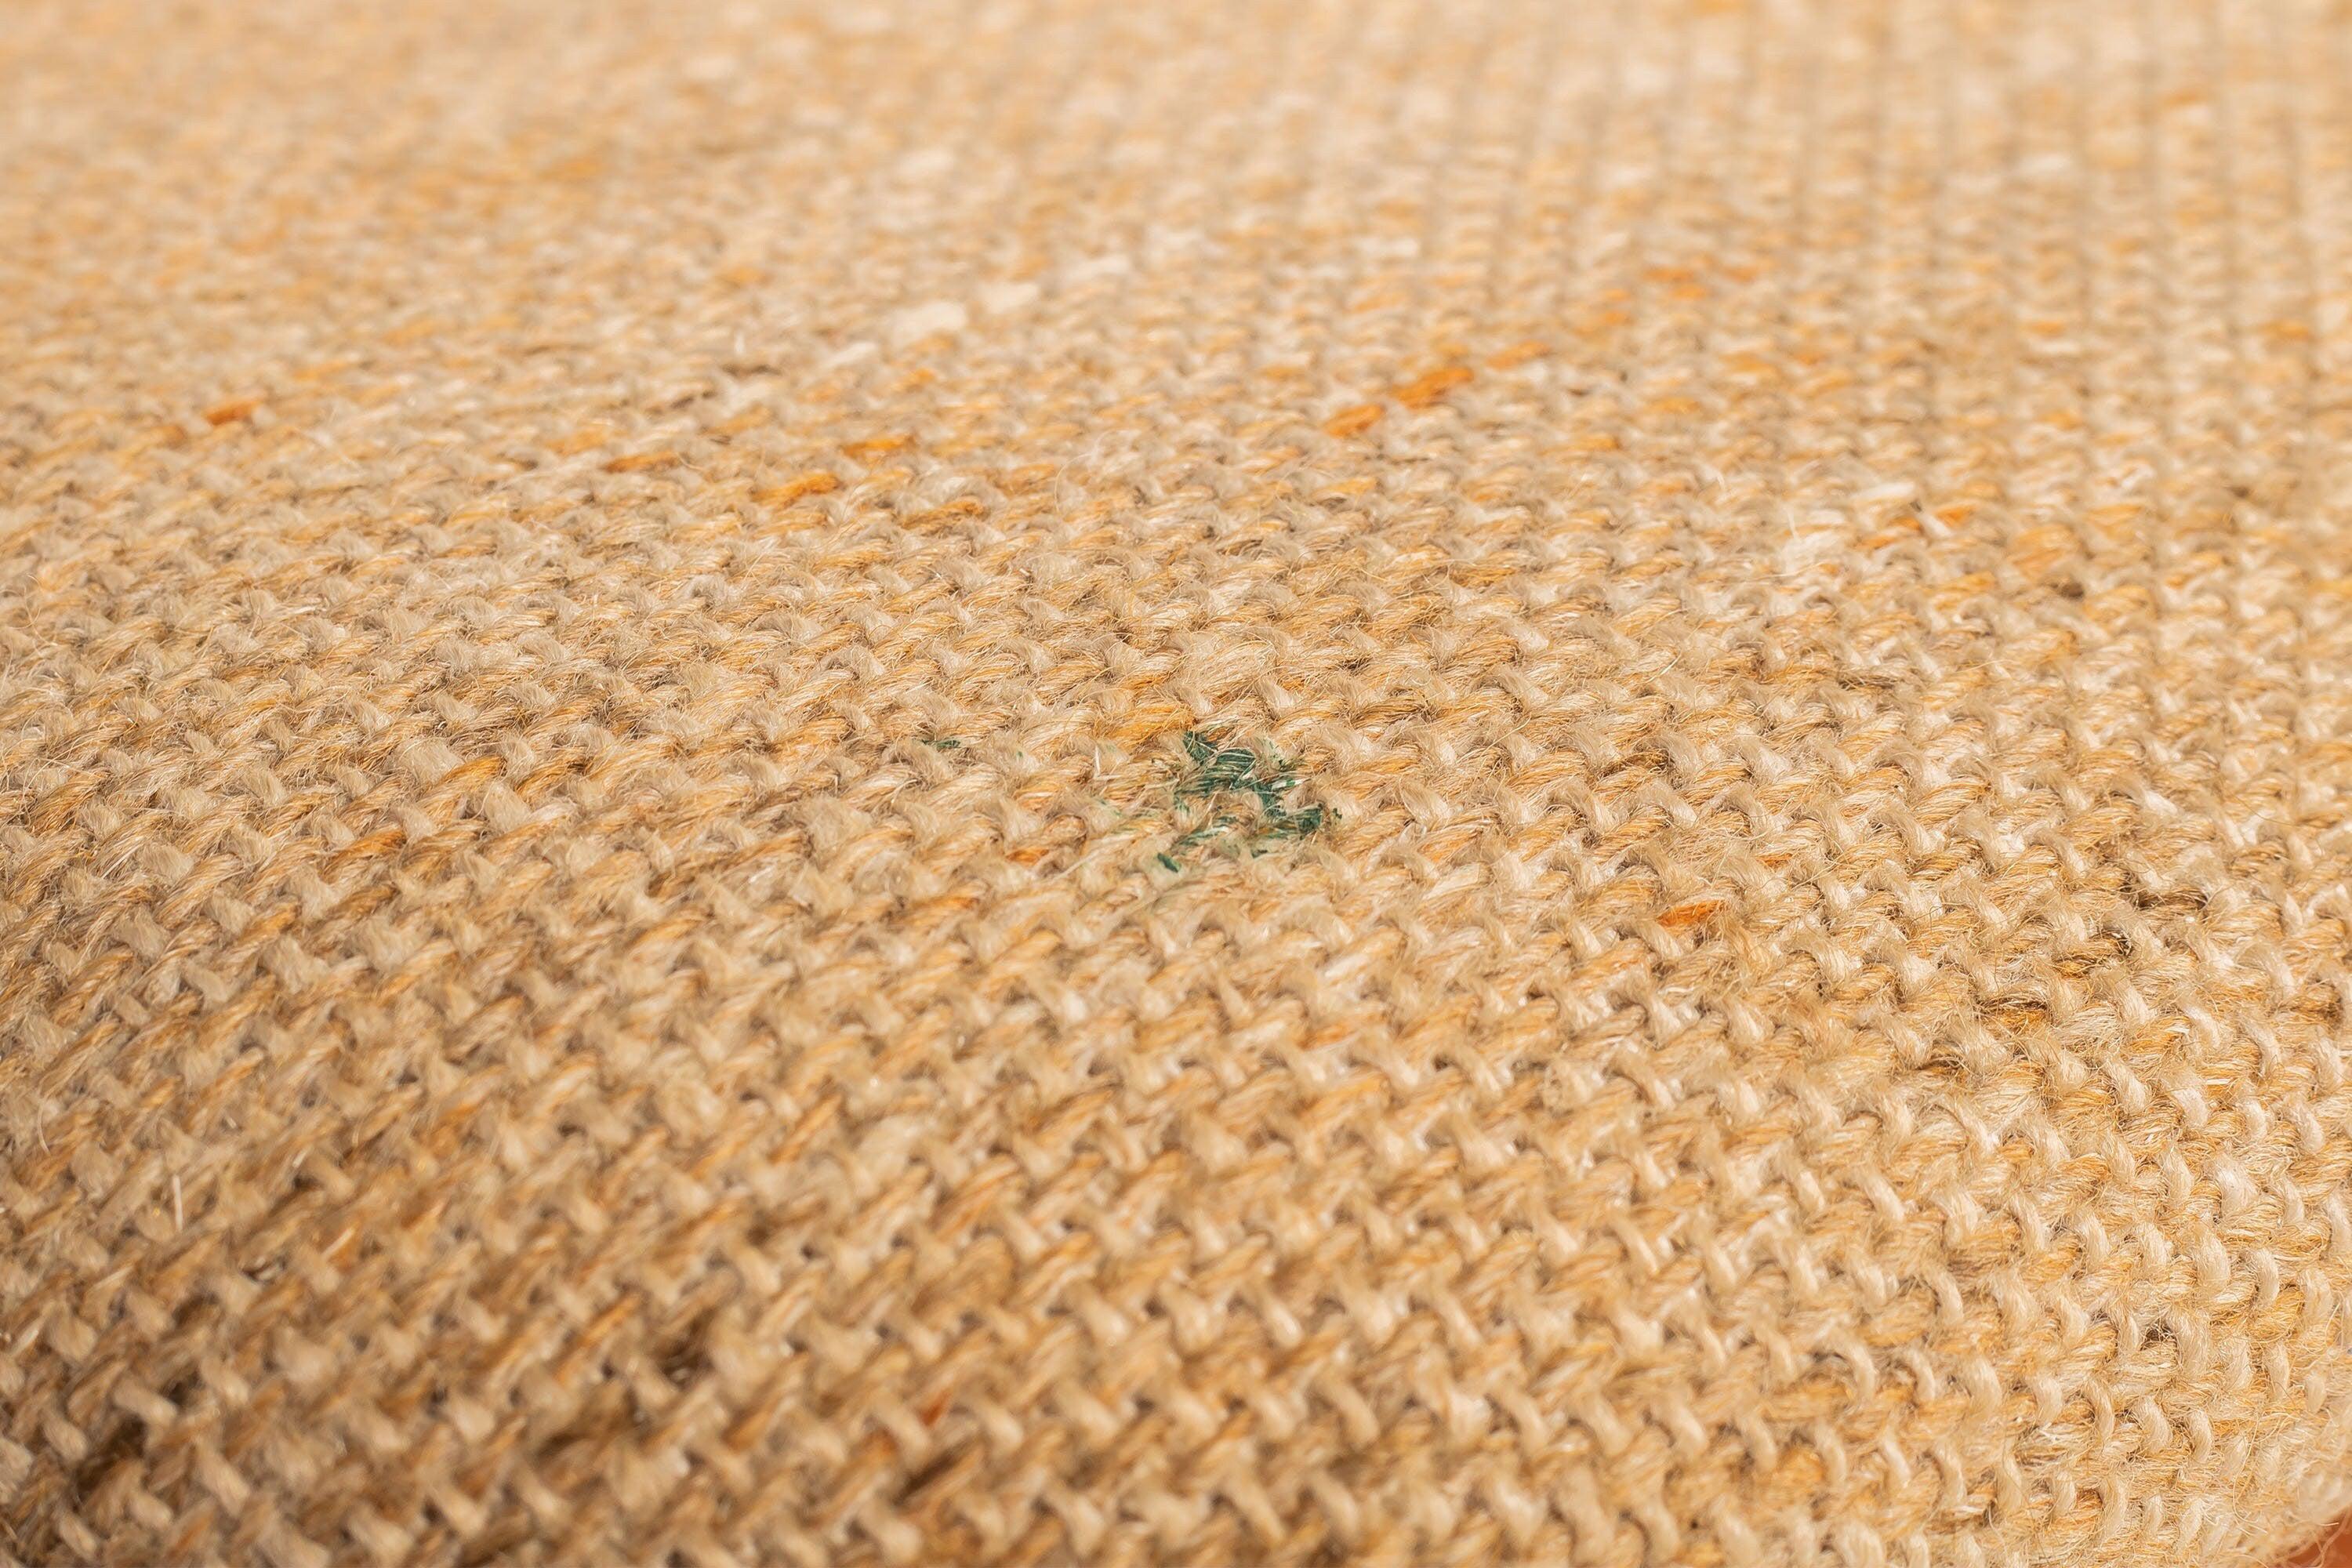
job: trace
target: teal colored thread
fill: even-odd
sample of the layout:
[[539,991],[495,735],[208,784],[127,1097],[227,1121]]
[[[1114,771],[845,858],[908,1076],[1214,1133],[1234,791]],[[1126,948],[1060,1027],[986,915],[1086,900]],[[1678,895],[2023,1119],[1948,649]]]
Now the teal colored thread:
[[1264,756],[1248,748],[1223,744],[1197,730],[1181,735],[1181,743],[1195,770],[1177,785],[1177,800],[1215,803],[1228,797],[1246,796],[1255,804],[1255,822],[1223,809],[1186,831],[1158,858],[1169,870],[1181,869],[1181,857],[1189,851],[1234,839],[1254,857],[1266,853],[1276,844],[1306,839],[1336,822],[1336,813],[1318,804],[1292,807],[1287,799],[1303,783],[1295,763],[1278,756]]

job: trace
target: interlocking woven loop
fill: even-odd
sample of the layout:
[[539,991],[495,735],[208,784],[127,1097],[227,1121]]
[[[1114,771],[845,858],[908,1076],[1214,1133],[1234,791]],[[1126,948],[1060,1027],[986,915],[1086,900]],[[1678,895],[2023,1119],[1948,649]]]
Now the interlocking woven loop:
[[245,1567],[846,1568],[869,1564],[1559,1564],[1582,1568],[2237,1568],[2292,1551],[2352,1495],[2352,17],[2304,1],[893,0],[879,5],[417,0],[403,5],[23,0],[0,47],[0,1563]]

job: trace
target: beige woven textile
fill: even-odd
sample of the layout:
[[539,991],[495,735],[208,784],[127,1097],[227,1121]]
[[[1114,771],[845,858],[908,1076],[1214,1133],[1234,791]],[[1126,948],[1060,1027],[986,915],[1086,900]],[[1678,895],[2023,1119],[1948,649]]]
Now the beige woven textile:
[[859,1568],[871,1564],[1556,1564],[1570,1568],[2237,1568],[2285,1554],[2352,1498],[2352,16],[2300,0],[1565,4],[1544,0],[100,4],[21,0],[0,17],[0,1563],[257,1568]]

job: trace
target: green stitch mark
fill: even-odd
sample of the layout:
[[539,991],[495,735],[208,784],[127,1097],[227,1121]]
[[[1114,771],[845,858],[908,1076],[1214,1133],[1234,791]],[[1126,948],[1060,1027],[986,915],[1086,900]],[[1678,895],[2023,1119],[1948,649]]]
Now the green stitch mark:
[[1320,805],[1292,806],[1287,798],[1301,786],[1301,777],[1294,762],[1276,756],[1263,756],[1247,747],[1226,745],[1200,731],[1186,731],[1181,741],[1194,770],[1176,786],[1178,802],[1202,802],[1210,815],[1186,830],[1158,859],[1169,870],[1179,870],[1186,852],[1229,842],[1256,857],[1282,842],[1301,840],[1318,833],[1338,820],[1336,813]]
[[951,737],[922,737],[922,743],[934,749],[945,752],[951,752],[962,749],[964,743],[961,740]]

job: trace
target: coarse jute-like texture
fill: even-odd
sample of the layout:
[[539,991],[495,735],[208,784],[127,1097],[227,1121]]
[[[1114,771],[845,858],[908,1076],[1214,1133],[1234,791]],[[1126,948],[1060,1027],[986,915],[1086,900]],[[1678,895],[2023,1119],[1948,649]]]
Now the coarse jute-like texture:
[[788,1568],[876,1564],[1558,1564],[1586,1568],[2236,1568],[2293,1549],[2352,1495],[2352,18],[2298,0],[1580,5],[1520,0],[1281,3],[111,5],[28,0],[0,22],[0,1552],[8,1564]]

